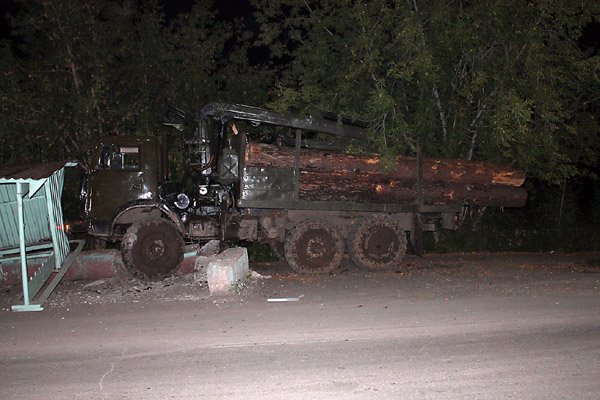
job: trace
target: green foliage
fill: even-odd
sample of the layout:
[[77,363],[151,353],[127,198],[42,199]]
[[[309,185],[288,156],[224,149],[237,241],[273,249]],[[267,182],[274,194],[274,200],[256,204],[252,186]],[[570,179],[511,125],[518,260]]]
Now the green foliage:
[[[386,0],[359,2],[344,0],[251,0],[260,31],[259,40],[243,19],[225,20],[218,15],[220,5],[212,1],[200,2],[166,22],[160,2],[81,1],[76,4],[65,0],[16,0],[15,14],[9,18],[12,36],[0,43],[0,130],[0,163],[34,162],[70,158],[91,162],[94,144],[104,135],[132,133],[149,136],[160,131],[160,108],[165,100],[191,112],[210,101],[229,101],[261,105],[267,103],[281,110],[312,113],[326,111],[367,121],[370,125],[369,144],[389,159],[400,153],[414,153],[419,146],[425,155],[511,162],[525,169],[529,175],[554,183],[579,175],[594,175],[600,152],[599,98],[600,84],[600,56],[581,42],[582,33],[592,21],[600,21],[600,3],[593,1],[572,2],[565,0],[526,2],[511,0],[390,2]],[[258,48],[270,57],[249,57]]]
[[525,169],[529,175],[551,182],[589,173],[589,168],[597,165],[600,146],[600,131],[597,123],[598,99],[598,58],[578,43],[584,27],[600,17],[600,4],[594,1],[572,2],[565,0],[545,2],[524,2],[511,0],[390,2],[383,0],[356,2],[344,0],[330,1],[254,0],[262,33],[262,43],[270,47],[275,60],[288,60],[277,84],[277,98],[271,103],[275,108],[291,111],[331,111],[358,116],[370,123],[370,140],[384,153],[414,152],[419,144],[426,155],[512,162]]
[[[509,249],[538,249],[578,247],[598,248],[598,236],[594,228],[600,221],[598,185],[581,177],[597,178],[600,161],[600,57],[598,45],[582,40],[589,25],[600,23],[600,3],[594,0],[572,1],[462,0],[358,1],[344,0],[250,0],[256,9],[254,23],[239,19],[224,20],[218,13],[223,6],[215,1],[196,2],[190,9],[166,21],[159,0],[141,2],[119,1],[15,0],[14,15],[9,16],[10,36],[0,40],[0,164],[75,159],[91,164],[96,142],[107,135],[154,135],[162,131],[160,111],[164,101],[193,112],[211,100],[263,105],[268,104],[282,111],[317,113],[325,111],[369,122],[368,144],[353,151],[377,148],[385,161],[420,148],[424,155],[508,162],[525,169],[528,176],[543,181],[545,185],[528,187],[533,202],[525,210],[488,210],[481,218],[468,221],[458,235],[442,236],[436,248]],[[588,204],[582,205],[572,184],[563,197],[558,185],[568,182],[586,182]],[[266,258],[268,251],[256,249],[256,258]],[[557,217],[563,203],[560,225]]]
[[600,223],[600,214],[595,207],[600,200],[600,192],[598,182],[586,179],[564,186],[550,186],[540,183],[529,186],[530,200],[524,209],[506,209],[490,208],[482,210],[473,210],[467,216],[463,224],[457,232],[441,232],[435,241],[431,233],[427,239],[427,247],[429,251],[438,252],[475,251],[557,251],[562,252],[585,251],[596,251],[600,249],[600,233],[597,228]]
[[13,140],[0,154],[1,162],[21,162],[36,158],[34,162],[71,158],[90,162],[93,145],[102,136],[134,131],[144,133],[156,128],[156,118],[149,118],[157,109],[155,93],[160,76],[157,58],[160,53],[160,25],[162,16],[152,2],[141,11],[128,3],[81,1],[76,8],[68,1],[19,1],[19,13],[11,18],[14,49],[3,57],[0,67],[3,74],[9,78],[3,83],[11,88],[0,104],[4,112],[1,129]]
[[[103,136],[124,134],[155,135],[162,131],[161,108],[165,101],[193,112],[209,101],[240,101],[252,103],[264,101],[270,73],[259,71],[259,65],[250,66],[246,54],[251,40],[243,25],[218,20],[212,2],[199,2],[188,12],[166,23],[159,0],[134,2],[81,0],[75,3],[65,0],[17,0],[15,14],[9,17],[12,36],[0,43],[0,108],[2,115],[0,122],[0,164],[39,162],[52,160],[77,159],[87,164],[92,162],[94,147]],[[254,74],[256,80],[244,78],[244,74]]]
[[249,260],[253,262],[271,262],[279,260],[269,245],[255,242],[246,242],[242,244],[247,248]]

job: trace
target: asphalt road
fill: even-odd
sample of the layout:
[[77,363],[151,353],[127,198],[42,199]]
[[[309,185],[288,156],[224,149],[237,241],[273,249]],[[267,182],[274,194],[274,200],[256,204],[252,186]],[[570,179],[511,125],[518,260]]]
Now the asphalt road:
[[[163,299],[109,303],[55,305],[40,313],[0,313],[0,399],[431,399],[600,399],[600,274],[575,270],[568,265],[548,266],[520,260],[497,262],[485,258],[469,262],[458,260],[415,268],[407,272],[365,273],[353,270],[319,279],[297,278],[289,273],[251,284],[242,294],[219,299],[201,298],[192,301]],[[300,296],[299,302],[267,303],[266,298]]]

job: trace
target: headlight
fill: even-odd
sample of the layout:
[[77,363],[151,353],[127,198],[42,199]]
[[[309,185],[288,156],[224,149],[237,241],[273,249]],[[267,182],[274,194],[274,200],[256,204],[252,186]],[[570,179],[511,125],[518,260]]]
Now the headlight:
[[189,206],[190,202],[190,200],[188,196],[186,194],[182,193],[180,194],[178,194],[176,203],[174,204],[180,209],[185,209]]

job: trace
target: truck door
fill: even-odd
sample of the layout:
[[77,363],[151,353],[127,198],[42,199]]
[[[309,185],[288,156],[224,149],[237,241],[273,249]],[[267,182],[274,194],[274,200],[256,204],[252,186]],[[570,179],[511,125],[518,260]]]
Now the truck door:
[[88,217],[94,220],[110,220],[118,209],[126,204],[139,199],[150,199],[156,196],[155,190],[147,179],[148,172],[141,161],[143,156],[140,145],[124,145],[102,144],[97,169],[91,174],[88,186],[89,194],[87,207]]

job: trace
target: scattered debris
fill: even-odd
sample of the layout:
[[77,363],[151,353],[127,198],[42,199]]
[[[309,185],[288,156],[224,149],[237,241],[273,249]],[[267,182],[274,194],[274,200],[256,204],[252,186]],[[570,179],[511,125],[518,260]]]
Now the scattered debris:
[[237,294],[235,295],[240,295],[242,292],[247,286],[247,285],[245,282],[239,281],[233,284],[231,288],[232,293]]
[[296,302],[300,300],[300,299],[304,297],[304,294],[301,295],[297,297],[277,298],[269,298],[268,297],[267,302]]
[[100,279],[95,281],[94,281],[84,285],[83,288],[84,289],[88,289],[96,287],[104,284],[105,282],[106,284],[106,279]]
[[255,271],[251,271],[250,278],[255,279],[270,279],[272,278],[271,275],[262,275],[259,273]]
[[160,281],[146,282],[136,278],[126,278],[118,277],[96,280],[83,285],[81,281],[62,281],[46,304],[50,307],[63,307],[78,304],[99,304],[132,303],[152,301],[194,301],[207,299],[209,295],[207,282],[199,282],[194,279],[194,274],[170,276]]

